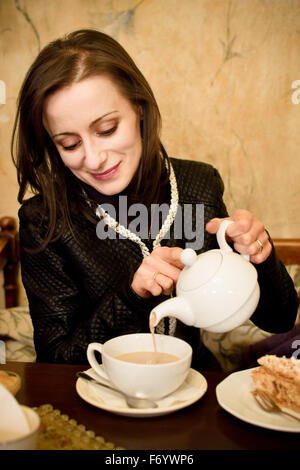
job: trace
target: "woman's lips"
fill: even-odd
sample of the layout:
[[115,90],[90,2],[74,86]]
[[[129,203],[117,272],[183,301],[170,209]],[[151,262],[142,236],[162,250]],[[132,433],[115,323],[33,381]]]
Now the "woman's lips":
[[113,177],[119,168],[120,162],[119,163],[107,170],[103,172],[99,173],[93,173],[91,174],[94,179],[102,181],[107,180]]

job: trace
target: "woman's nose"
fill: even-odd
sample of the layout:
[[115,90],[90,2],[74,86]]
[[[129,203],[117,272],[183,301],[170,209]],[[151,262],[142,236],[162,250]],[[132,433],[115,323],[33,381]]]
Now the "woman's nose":
[[84,164],[87,169],[93,171],[101,169],[102,164],[107,160],[108,155],[106,150],[99,147],[99,142],[91,141],[89,141],[84,144],[85,157]]

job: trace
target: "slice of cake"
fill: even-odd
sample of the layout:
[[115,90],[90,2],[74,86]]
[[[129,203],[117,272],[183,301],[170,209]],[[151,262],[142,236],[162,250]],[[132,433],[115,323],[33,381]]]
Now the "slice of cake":
[[300,419],[300,361],[294,358],[278,357],[274,355],[266,355],[258,359],[260,366],[252,371],[252,376],[256,389],[255,393],[259,396],[267,395],[282,411]]

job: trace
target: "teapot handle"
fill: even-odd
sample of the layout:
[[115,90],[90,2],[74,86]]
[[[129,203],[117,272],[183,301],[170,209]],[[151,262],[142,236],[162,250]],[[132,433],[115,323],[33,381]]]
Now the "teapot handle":
[[[217,240],[221,250],[225,252],[229,252],[233,251],[226,241],[225,232],[226,234],[227,227],[234,221],[230,220],[226,220],[222,221],[217,232]],[[245,258],[248,261],[250,261],[250,256],[246,254],[242,254],[241,256]]]

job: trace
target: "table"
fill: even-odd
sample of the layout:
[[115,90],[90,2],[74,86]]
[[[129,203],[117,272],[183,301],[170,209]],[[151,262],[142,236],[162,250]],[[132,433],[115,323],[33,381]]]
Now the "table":
[[170,450],[264,450],[300,450],[300,437],[298,433],[285,433],[261,428],[244,422],[234,417],[221,408],[216,400],[215,389],[216,385],[226,377],[226,373],[213,371],[203,373],[208,383],[208,389],[205,395],[196,403],[186,408],[169,415],[153,418],[134,418],[115,415],[90,405],[80,398],[75,389],[76,377],[76,372],[89,367],[81,365],[28,363],[12,362],[0,366],[0,370],[14,370],[22,377],[22,387],[16,397],[20,403],[29,406],[38,406],[49,403],[81,424],[115,444],[128,450],[157,450],[161,449]]

